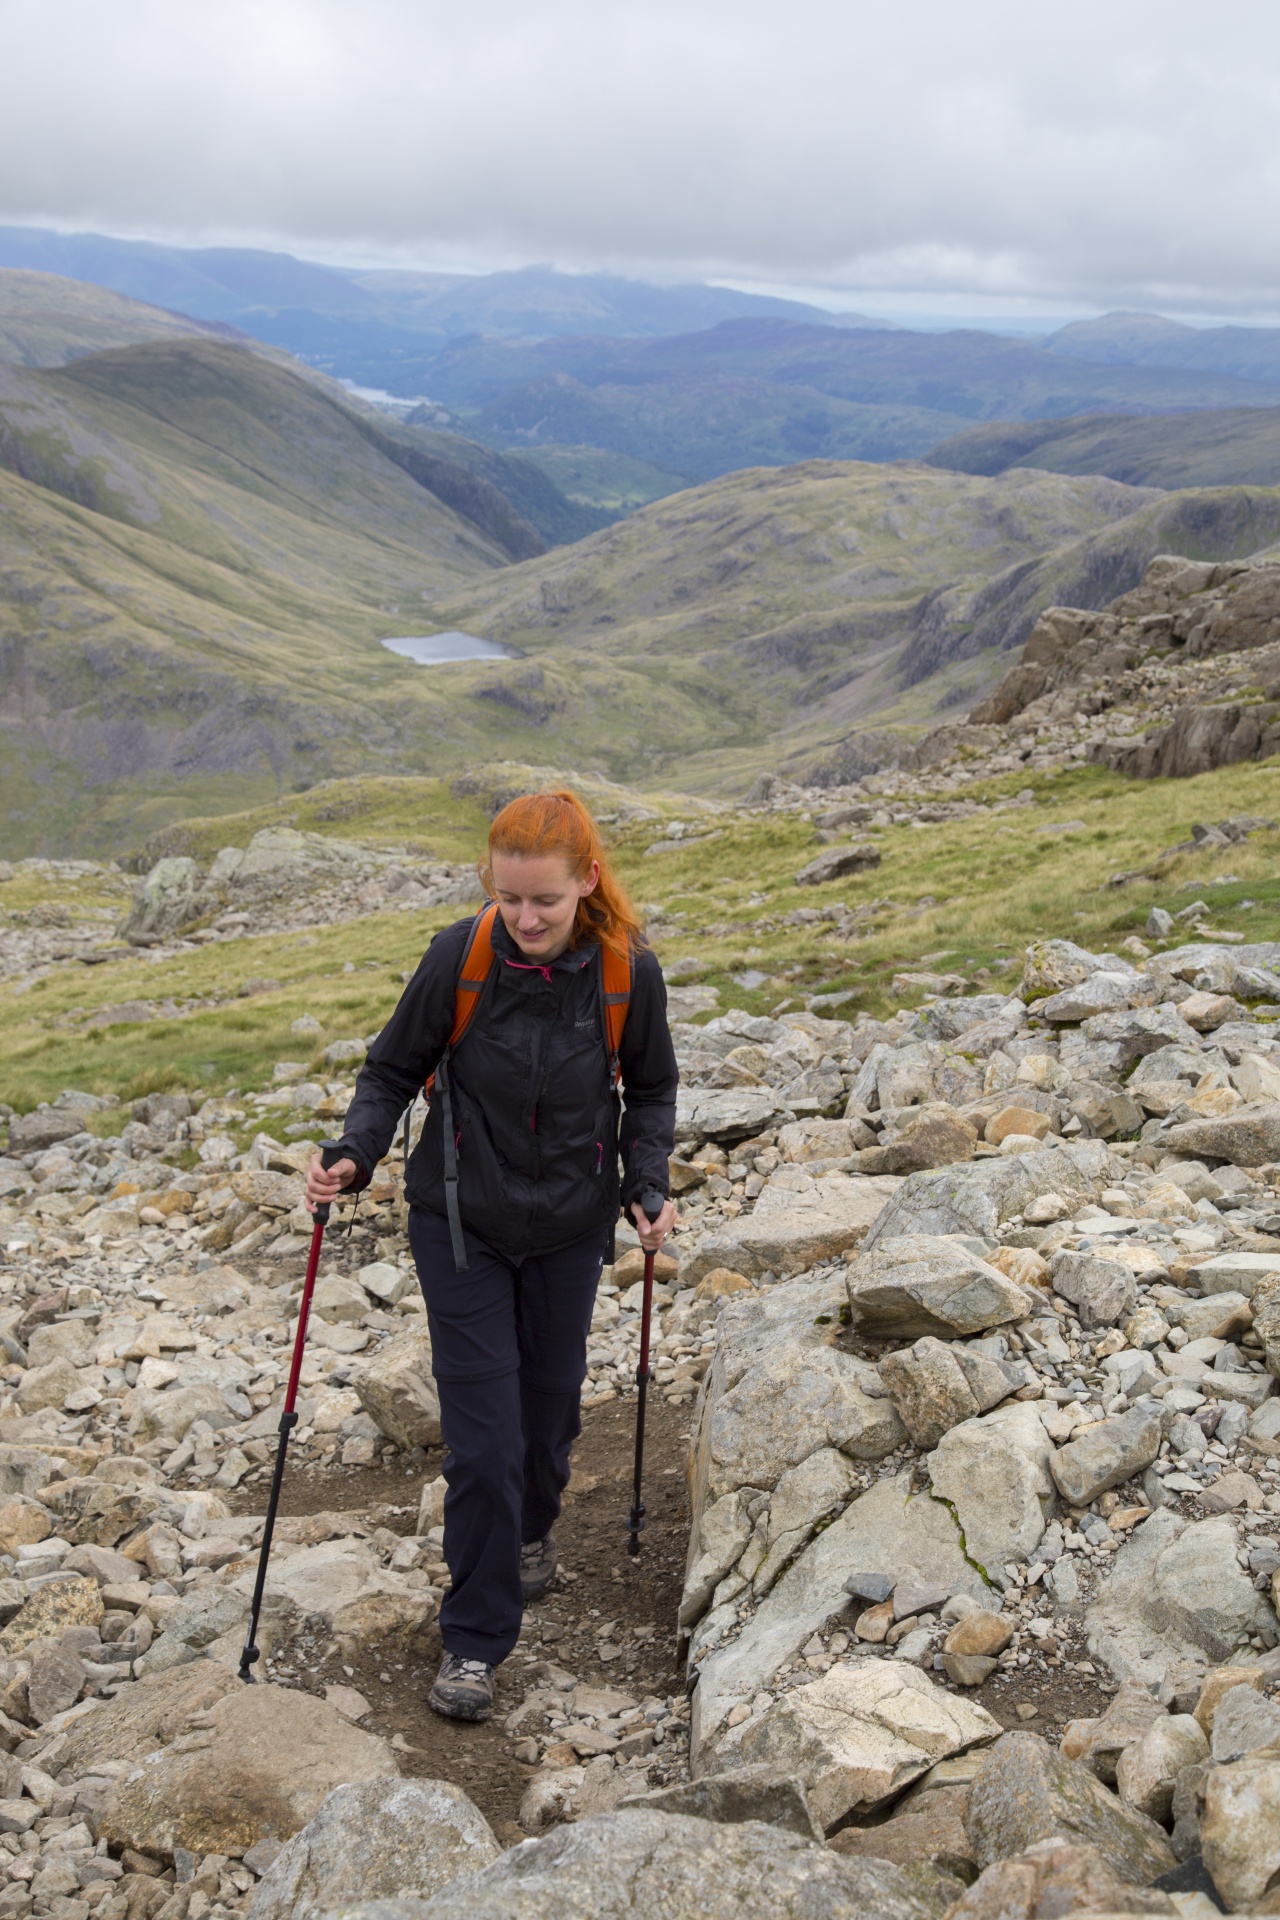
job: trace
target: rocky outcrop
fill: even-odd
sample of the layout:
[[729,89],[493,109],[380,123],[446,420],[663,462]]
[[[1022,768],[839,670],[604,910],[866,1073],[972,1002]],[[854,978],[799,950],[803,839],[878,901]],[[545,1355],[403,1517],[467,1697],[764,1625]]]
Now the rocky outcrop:
[[1090,757],[1132,777],[1188,777],[1236,762],[1265,759],[1280,750],[1280,565],[1269,557],[1254,561],[1193,562],[1162,554],[1149,562],[1141,584],[1100,612],[1052,607],[1038,618],[1018,664],[968,718],[974,726],[1049,724],[1106,711],[1134,694],[1154,708],[1144,736],[1093,740]]

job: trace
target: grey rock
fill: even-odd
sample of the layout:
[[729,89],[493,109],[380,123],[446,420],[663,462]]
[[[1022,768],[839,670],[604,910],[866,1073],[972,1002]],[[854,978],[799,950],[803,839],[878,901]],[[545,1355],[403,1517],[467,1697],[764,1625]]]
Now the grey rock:
[[162,858],[139,884],[129,913],[119,929],[123,938],[141,943],[174,934],[198,915],[201,877],[195,861],[184,856]]
[[939,1920],[943,1900],[922,1881],[887,1862],[843,1858],[794,1833],[759,1822],[724,1824],[638,1806],[567,1825],[510,1851],[480,1875],[443,1892],[416,1910],[398,1908],[405,1920],[632,1920],[642,1910],[668,1920]]
[[793,1832],[819,1843],[825,1838],[811,1811],[803,1783],[793,1774],[764,1764],[737,1768],[632,1797],[620,1803],[622,1807],[640,1807],[726,1824],[757,1821]]
[[1085,1615],[1088,1649],[1121,1680],[1134,1679],[1150,1687],[1159,1685],[1170,1662],[1199,1658],[1222,1664],[1253,1634],[1276,1634],[1276,1619],[1268,1600],[1254,1588],[1250,1575],[1238,1566],[1236,1529],[1225,1516],[1189,1523],[1167,1506],[1156,1511],[1115,1554],[1111,1571]]
[[37,1153],[85,1132],[83,1117],[77,1113],[53,1107],[43,1107],[26,1114],[15,1115],[9,1125],[9,1146],[12,1154],[20,1155]]
[[1212,1756],[1215,1762],[1230,1762],[1280,1741],[1280,1704],[1245,1684],[1230,1689],[1221,1699],[1214,1713],[1211,1742]]
[[839,1664],[809,1685],[788,1692],[744,1726],[739,1749],[745,1761],[771,1764],[795,1773],[803,1783],[815,1817],[828,1832],[852,1813],[865,1813],[896,1795],[940,1760],[997,1737],[1000,1725],[983,1708],[934,1684],[917,1666],[893,1659]]
[[1140,1059],[1167,1046],[1195,1046],[1197,1038],[1195,1030],[1169,1005],[1119,1012],[1101,1013],[1083,1022],[1082,1031],[1090,1042],[1113,1046],[1119,1050],[1118,1067],[1125,1072]]
[[1019,991],[1025,1001],[1060,992],[1101,972],[1122,976],[1135,973],[1132,963],[1114,954],[1095,954],[1069,941],[1058,939],[1034,941],[1028,946]]
[[1132,1272],[1125,1266],[1081,1252],[1061,1251],[1050,1262],[1053,1289],[1077,1307],[1082,1324],[1089,1329],[1115,1324],[1132,1310],[1136,1300],[1136,1288]]
[[818,855],[795,875],[795,884],[799,886],[813,886],[822,885],[851,873],[878,867],[881,861],[880,851],[869,843],[855,843],[848,846],[831,846]]
[[741,1486],[773,1487],[785,1472],[822,1447],[833,1446],[856,1457],[878,1459],[902,1442],[903,1430],[890,1400],[866,1392],[881,1385],[872,1365],[833,1347],[847,1298],[843,1279],[819,1281],[804,1280],[731,1297],[721,1311],[713,1359],[704,1380],[698,1427],[691,1444],[693,1538],[705,1506]]
[[753,1577],[753,1590],[757,1596],[767,1592],[787,1563],[812,1534],[816,1526],[846,1505],[853,1485],[853,1467],[843,1453],[831,1448],[820,1448],[779,1479],[770,1502],[765,1533],[766,1556]]
[[351,1384],[362,1406],[384,1434],[403,1450],[437,1445],[441,1438],[439,1401],[432,1372],[430,1339],[426,1332],[411,1331],[395,1335],[388,1345],[353,1370]]
[[711,1138],[724,1146],[755,1135],[794,1117],[774,1094],[767,1090],[746,1089],[719,1091],[682,1088],[677,1095],[675,1138],[677,1144]]
[[1208,1754],[1208,1744],[1200,1727],[1191,1714],[1169,1714],[1160,1716],[1140,1739],[1123,1750],[1116,1761],[1116,1783],[1121,1799],[1164,1825],[1170,1821],[1175,1781],[1182,1768],[1204,1762]]
[[1025,1291],[953,1238],[912,1235],[892,1238],[879,1237],[873,1250],[862,1253],[849,1270],[849,1304],[854,1326],[879,1338],[913,1338],[930,1335],[952,1338],[978,1332],[1025,1317],[1030,1307]]
[[1245,1104],[1226,1116],[1181,1122],[1168,1128],[1166,1141],[1170,1151],[1230,1163],[1243,1167],[1254,1167],[1280,1161],[1280,1103],[1258,1101]]
[[406,1898],[424,1901],[461,1878],[476,1873],[499,1859],[501,1850],[483,1816],[460,1788],[443,1781],[390,1779],[341,1786],[328,1795],[316,1814],[281,1850],[256,1889],[247,1911],[248,1920],[301,1920],[370,1900]]
[[129,1774],[117,1780],[98,1812],[98,1839],[166,1859],[180,1845],[200,1854],[241,1852],[265,1838],[288,1839],[314,1816],[329,1793],[340,1784],[399,1775],[395,1756],[385,1741],[349,1725],[332,1707],[304,1692],[267,1684],[246,1687],[232,1682],[232,1688],[186,1726],[183,1741],[147,1754]]
[[950,1428],[978,1414],[978,1403],[952,1346],[932,1337],[923,1337],[910,1348],[884,1355],[879,1364],[880,1372],[911,1440],[920,1448],[932,1448]]
[[1144,1886],[1177,1864],[1165,1833],[1155,1822],[1108,1791],[1088,1767],[1055,1752],[1038,1735],[1016,1732],[1004,1735],[991,1750],[971,1787],[964,1823],[980,1867],[1020,1853],[1033,1844],[1056,1836],[1095,1847],[1122,1881]]
[[1076,1506],[1087,1506],[1103,1492],[1149,1467],[1158,1456],[1161,1438],[1160,1414],[1140,1407],[1090,1426],[1050,1457],[1050,1470],[1064,1499]]
[[754,1696],[801,1647],[849,1604],[848,1578],[892,1572],[896,1580],[917,1578],[981,1600],[989,1597],[989,1586],[964,1554],[958,1526],[945,1505],[924,1495],[911,1496],[909,1474],[876,1482],[815,1539],[789,1567],[730,1645],[712,1647],[694,1661],[697,1678],[691,1726],[691,1760],[695,1774],[701,1770],[703,1753],[716,1738],[732,1705]]
[[1151,984],[1133,973],[1119,974],[1098,971],[1080,982],[1038,1002],[1035,1010],[1039,1017],[1058,1023],[1080,1023],[1096,1015],[1123,1010],[1150,1000],[1152,996]]
[[996,1240],[999,1227],[1042,1193],[1058,1192],[1072,1207],[1095,1198],[1112,1180],[1110,1157],[1104,1142],[1089,1139],[1072,1145],[966,1163],[909,1176],[866,1237],[865,1250],[873,1249],[886,1239],[915,1235],[975,1235],[990,1245]]
[[1228,1765],[1209,1768],[1202,1782],[1204,1808],[1199,1833],[1204,1863],[1229,1911],[1247,1910],[1263,1898],[1280,1867],[1280,1755],[1261,1751]]
[[682,1629],[694,1625],[704,1612],[718,1583],[738,1560],[752,1535],[752,1523],[743,1493],[736,1489],[707,1505],[700,1518],[696,1531],[696,1553],[688,1563],[677,1623]]
[[716,1266],[726,1266],[753,1278],[767,1271],[789,1276],[845,1254],[862,1240],[902,1181],[891,1175],[850,1177],[836,1170],[812,1177],[801,1169],[784,1168],[765,1185],[752,1212],[730,1221],[714,1233],[707,1234],[681,1261],[681,1284],[694,1284]]
[[963,1532],[967,1556],[982,1568],[989,1579],[1002,1579],[1006,1563],[1028,1561],[1042,1537],[1055,1505],[1055,1491],[1049,1468],[1054,1451],[1034,1402],[1014,1404],[956,1426],[945,1434],[927,1461],[934,1495],[951,1504]]

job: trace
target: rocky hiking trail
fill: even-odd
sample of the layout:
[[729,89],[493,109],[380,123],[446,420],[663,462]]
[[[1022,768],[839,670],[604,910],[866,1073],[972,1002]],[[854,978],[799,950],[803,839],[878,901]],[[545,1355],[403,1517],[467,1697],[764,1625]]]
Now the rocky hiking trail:
[[[529,1616],[486,1727],[445,1726],[425,1711],[443,1586],[439,1417],[421,1302],[408,1264],[398,1155],[326,1243],[289,1480],[267,1588],[261,1684],[236,1679],[306,1239],[298,1202],[305,1147],[261,1132],[239,1150],[226,1100],[150,1094],[109,1141],[86,1132],[93,1097],[75,1093],[9,1121],[0,1415],[1,1912],[18,1920],[268,1920],[379,1896],[430,1896],[429,1913],[626,1913],[655,1860],[678,1892],[671,1912],[879,1913],[901,1920],[1096,1912],[1266,1911],[1280,1858],[1280,1219],[1280,945],[1183,943],[1156,930],[1118,955],[1049,939],[1028,947],[1016,991],[937,993],[886,1021],[814,1010],[678,1020],[677,1229],[658,1269],[647,1532],[638,1565],[625,1555],[641,1261],[625,1232],[592,1316],[583,1433],[561,1531],[565,1572]],[[201,1171],[174,1171],[188,1141]]]
[[[388,1663],[377,1648],[355,1647],[348,1662],[337,1649],[327,1659],[274,1664],[272,1676],[323,1693],[325,1685],[349,1686],[369,1703],[368,1725],[397,1745],[403,1772],[410,1777],[451,1779],[464,1787],[499,1837],[511,1843],[525,1837],[516,1818],[535,1767],[504,1725],[548,1664],[571,1671],[588,1687],[665,1700],[682,1687],[672,1626],[678,1604],[687,1541],[688,1507],[684,1476],[689,1415],[660,1405],[651,1409],[646,1438],[646,1525],[639,1557],[626,1554],[634,1429],[632,1408],[587,1410],[557,1538],[563,1571],[549,1595],[528,1614],[519,1646],[499,1674],[494,1718],[478,1727],[445,1722],[426,1708],[425,1697],[442,1651],[435,1627],[425,1627]],[[287,1480],[283,1508],[289,1515],[334,1514],[407,1536],[414,1522],[419,1477],[394,1464],[376,1468],[305,1469]],[[256,1508],[253,1496],[238,1496],[231,1507]],[[438,1471],[438,1448],[428,1455],[427,1472]]]

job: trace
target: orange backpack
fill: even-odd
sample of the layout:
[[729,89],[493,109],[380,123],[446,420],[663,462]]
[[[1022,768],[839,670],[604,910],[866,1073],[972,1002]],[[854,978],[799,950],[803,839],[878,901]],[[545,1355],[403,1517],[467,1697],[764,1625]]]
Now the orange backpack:
[[[444,1179],[447,1209],[456,1267],[461,1272],[467,1265],[457,1194],[458,1176],[447,1063],[471,1024],[495,965],[493,931],[499,908],[492,902],[477,915],[465,947],[455,988],[454,1015],[449,1041],[436,1070],[426,1082],[425,1091],[429,1098],[438,1086],[444,1105]],[[633,960],[630,953],[620,954],[602,942],[601,954],[605,1044],[610,1074],[615,1086],[622,1081],[619,1054],[632,991]],[[405,1117],[406,1162],[409,1117]]]

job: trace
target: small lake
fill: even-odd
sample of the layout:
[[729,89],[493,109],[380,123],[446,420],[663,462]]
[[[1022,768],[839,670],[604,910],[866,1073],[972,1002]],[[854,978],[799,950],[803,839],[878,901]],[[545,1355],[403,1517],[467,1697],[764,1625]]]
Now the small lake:
[[393,637],[382,640],[381,644],[388,649],[421,665],[431,665],[483,659],[503,659],[515,657],[510,650],[496,643],[459,631],[453,630],[426,636]]

